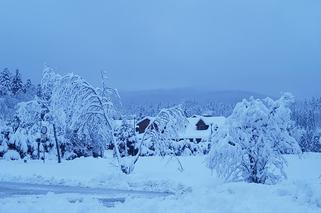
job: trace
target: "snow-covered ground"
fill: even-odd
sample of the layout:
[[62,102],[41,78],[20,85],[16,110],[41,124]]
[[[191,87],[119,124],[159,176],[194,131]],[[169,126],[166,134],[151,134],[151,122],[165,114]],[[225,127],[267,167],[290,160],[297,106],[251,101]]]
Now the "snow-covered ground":
[[257,213],[270,212],[277,213],[292,212],[317,213],[321,212],[321,154],[307,153],[300,157],[294,156],[286,156],[288,163],[287,173],[288,179],[276,185],[265,185],[242,183],[224,183],[216,177],[205,165],[205,157],[179,157],[184,168],[183,172],[179,171],[179,165],[176,158],[147,157],[140,159],[133,174],[129,175],[122,174],[116,166],[116,162],[112,158],[103,159],[83,158],[72,161],[65,161],[61,164],[48,160],[45,164],[40,161],[30,161],[26,163],[22,161],[0,161],[0,181],[9,181],[48,184],[54,184],[106,188],[170,192],[174,191],[175,195],[164,197],[147,198],[131,196],[126,198],[125,202],[116,204],[114,208],[107,208],[98,200],[88,195],[57,194],[51,193],[44,195],[6,197],[0,198],[0,213],[31,212],[66,212],[70,213],[77,212],[138,212],[142,213],[172,212],[225,213],[236,212]]

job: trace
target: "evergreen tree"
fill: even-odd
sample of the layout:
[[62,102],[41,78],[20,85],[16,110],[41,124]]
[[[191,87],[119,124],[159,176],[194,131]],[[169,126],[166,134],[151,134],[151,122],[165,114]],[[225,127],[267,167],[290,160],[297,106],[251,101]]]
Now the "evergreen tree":
[[11,91],[10,86],[11,88],[12,75],[8,68],[5,68],[0,74],[0,96],[1,96],[9,95],[10,93],[10,89]]
[[27,79],[27,80],[24,86],[23,91],[25,93],[27,93],[27,90],[30,90],[33,86],[30,79]]
[[23,90],[23,92],[27,95],[25,96],[30,98],[30,99],[34,98],[34,97],[37,93],[37,89],[35,85],[34,86],[29,78],[24,85]]
[[36,96],[41,99],[42,99],[42,91],[41,84],[38,84],[36,88]]
[[20,93],[23,92],[24,87],[21,77],[20,71],[17,69],[14,76],[13,77],[11,83],[11,92],[13,96],[15,96]]

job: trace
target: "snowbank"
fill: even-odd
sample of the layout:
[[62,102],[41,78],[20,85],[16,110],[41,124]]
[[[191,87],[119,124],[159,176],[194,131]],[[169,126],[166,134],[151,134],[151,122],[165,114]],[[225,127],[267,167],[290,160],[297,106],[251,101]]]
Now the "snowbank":
[[[72,161],[64,162],[60,165],[53,161],[43,163],[39,161],[30,161],[26,163],[19,161],[0,161],[0,176],[0,180],[7,181],[16,181],[39,182],[51,184],[56,183],[62,184],[129,189],[140,189],[177,192],[175,196],[164,198],[145,199],[139,198],[128,198],[124,204],[118,204],[113,208],[108,209],[96,200],[88,197],[75,201],[70,200],[67,195],[60,195],[50,194],[46,196],[34,197],[4,198],[0,200],[0,212],[8,213],[13,212],[66,212],[70,213],[77,212],[138,212],[142,213],[173,212],[185,213],[190,212],[206,213],[211,212],[248,212],[271,212],[276,213],[293,212],[316,213],[321,211],[321,171],[320,167],[321,159],[321,154],[306,153],[300,158],[296,156],[286,156],[289,163],[287,170],[288,179],[276,185],[265,185],[242,183],[223,183],[205,166],[204,157],[179,157],[184,169],[181,173],[176,159],[153,157],[140,158],[134,173],[128,176],[121,173],[112,159],[103,159],[83,158]],[[53,202],[56,205],[48,205]]]

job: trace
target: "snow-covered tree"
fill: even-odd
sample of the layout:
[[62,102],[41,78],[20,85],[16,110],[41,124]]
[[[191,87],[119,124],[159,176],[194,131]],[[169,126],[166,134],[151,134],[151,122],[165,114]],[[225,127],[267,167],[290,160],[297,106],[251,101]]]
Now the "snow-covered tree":
[[122,160],[113,135],[114,127],[112,118],[113,104],[110,98],[99,89],[95,88],[82,78],[80,76],[72,74],[61,76],[57,74],[50,68],[45,68],[43,77],[41,93],[44,104],[48,109],[48,113],[51,121],[59,130],[61,136],[67,136],[64,146],[68,148],[68,143],[73,143],[70,139],[79,143],[85,142],[82,144],[85,145],[90,141],[90,147],[87,146],[94,156],[95,155],[102,156],[107,144],[111,143],[115,146],[115,151],[119,166],[125,171],[127,167]]
[[36,142],[37,138],[40,138],[40,116],[41,108],[36,100],[17,104],[17,109],[14,115],[13,119],[11,119],[5,127],[1,128],[2,140],[0,144],[2,152],[0,155],[4,156],[5,153],[10,151],[11,153],[15,152],[15,156],[19,155],[19,159],[26,157],[37,158],[37,144]]
[[12,158],[9,156],[13,156],[15,157],[11,160],[17,160],[25,157],[28,153],[28,141],[27,143],[28,138],[24,136],[26,136],[25,130],[20,128],[15,131],[9,128],[6,127],[1,129],[0,140],[0,157],[2,157],[6,159],[10,159]]
[[4,123],[0,123],[0,157],[3,157],[4,155],[8,150],[9,134],[10,130],[4,125],[2,124]]
[[219,130],[212,139],[213,143],[210,154],[208,158],[208,167],[216,171],[218,175],[228,181],[235,181],[240,180],[257,183],[273,183],[286,176],[283,169],[286,162],[281,153],[300,153],[300,149],[297,142],[291,135],[290,127],[293,123],[290,117],[290,111],[289,106],[293,100],[293,96],[286,94],[276,101],[268,98],[264,100],[255,99],[245,100],[237,104],[231,116],[227,118],[226,127]]
[[20,71],[17,69],[14,76],[12,78],[11,87],[11,91],[12,95],[16,96],[17,95],[20,93],[22,93],[24,88],[23,82],[21,76]]
[[[108,100],[98,94],[97,90],[79,76],[72,74],[61,76],[55,73],[48,67],[44,72],[42,83],[42,89],[43,99],[48,109],[52,121],[57,127],[59,129],[60,135],[66,136],[66,143],[70,142],[72,145],[65,144],[65,147],[71,149],[75,148],[75,150],[66,150],[77,152],[78,155],[84,154],[85,156],[90,155],[96,155],[101,156],[105,148],[106,144],[112,142],[112,120],[108,117],[110,105],[113,105]],[[88,152],[93,154],[84,153],[84,149]]]
[[[15,152],[15,157],[18,152],[19,157],[24,157],[28,154],[29,150],[28,132],[30,127],[25,123],[27,119],[23,119],[19,114],[20,107],[20,103],[24,102],[28,102],[34,97],[30,90],[32,87],[31,81],[28,81],[25,86],[20,73],[18,69],[14,75],[8,69],[4,69],[0,74],[0,122],[5,126],[1,132],[3,139],[1,143],[3,156],[5,155],[4,150],[11,153]],[[29,109],[24,111],[29,114],[33,111],[28,112]],[[34,122],[31,117],[28,122]]]
[[321,152],[321,145],[319,142],[319,138],[321,138],[321,98],[312,98],[301,103],[300,101],[295,103],[292,108],[292,116],[296,123],[296,124],[300,131],[298,135],[297,135],[299,143],[303,152]]
[[116,142],[119,148],[119,150],[121,157],[134,156],[138,153],[137,140],[135,134],[135,128],[125,119],[123,119],[122,122],[121,126],[115,129],[114,134]]
[[17,152],[21,158],[23,158],[27,155],[28,149],[28,143],[25,130],[20,128],[21,129],[19,129],[11,134],[10,137],[10,139],[8,145],[8,150],[12,150]]
[[[23,82],[19,71],[17,71],[15,75],[11,75],[13,74],[8,70],[10,69],[4,69],[0,74],[0,120],[7,123],[11,121],[14,116],[16,108],[18,103],[32,100],[34,96],[31,91],[30,89],[27,90],[26,89],[24,84],[23,86]],[[30,81],[28,84],[29,88],[32,88],[33,85],[32,85]]]
[[8,70],[10,69],[6,68],[0,73],[0,96],[2,96],[9,95],[11,91],[11,85],[12,77],[12,73]]
[[15,111],[15,107],[18,101],[15,99],[9,96],[4,96],[6,97],[0,97],[0,121],[4,123],[10,122],[9,121],[14,115]]
[[30,129],[35,125],[39,125],[40,119],[41,110],[41,106],[37,100],[31,100],[33,101],[26,102],[22,102],[17,105],[16,115],[19,119],[21,123],[20,125],[22,129],[23,128],[28,130]]
[[156,117],[151,121],[149,125],[146,129],[143,138],[143,142],[154,151],[155,155],[162,155],[160,156],[169,155],[175,153],[173,143],[177,142],[180,133],[185,129],[188,122],[187,118],[185,117],[184,112],[181,106],[175,106],[175,107],[164,109],[162,109]]
[[122,117],[121,116],[120,114],[120,110],[122,107],[121,99],[117,89],[112,88],[108,86],[108,79],[107,72],[102,70],[101,75],[102,87],[101,91],[99,88],[97,91],[102,97],[104,97],[107,102],[112,103],[112,104],[105,107],[109,107],[107,110],[113,119]]
[[19,131],[21,131],[21,134],[24,134],[28,148],[28,153],[32,159],[37,157],[37,139],[40,138],[41,119],[41,115],[42,109],[40,104],[38,100],[37,101],[36,99],[28,102],[22,102],[17,105],[17,109],[16,114],[20,122]]
[[300,147],[296,139],[296,135],[298,131],[295,123],[291,117],[291,107],[294,102],[294,98],[292,94],[288,93],[284,93],[281,98],[275,101],[267,97],[264,101],[266,105],[270,110],[270,116],[276,124],[273,126],[270,124],[275,132],[275,136],[274,140],[279,149],[282,154],[297,154],[301,152]]
[[[181,106],[175,106],[175,107],[164,109],[162,109],[159,113],[150,123],[147,127],[143,136],[139,143],[139,148],[138,152],[135,157],[128,159],[122,167],[122,171],[127,174],[130,174],[134,169],[135,165],[140,157],[144,151],[151,149],[155,154],[164,156],[165,155],[170,155],[174,156],[173,143],[176,142],[180,131],[185,128],[188,122],[184,114],[184,112]],[[180,165],[180,169],[182,169],[182,166],[178,160]]]
[[29,78],[24,85],[23,87],[23,91],[28,98],[29,100],[29,98],[32,99],[36,96],[37,92],[37,89],[35,85],[34,86]]

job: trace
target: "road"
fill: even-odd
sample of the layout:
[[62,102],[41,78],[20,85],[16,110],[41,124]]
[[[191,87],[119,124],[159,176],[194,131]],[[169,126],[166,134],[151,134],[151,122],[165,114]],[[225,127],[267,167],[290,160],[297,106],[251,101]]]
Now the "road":
[[72,186],[55,185],[35,184],[28,183],[8,182],[0,182],[0,198],[4,198],[14,196],[42,195],[45,195],[50,192],[57,194],[74,194],[78,196],[89,196],[96,197],[100,201],[106,206],[113,206],[114,203],[119,202],[123,202],[129,197],[136,197],[153,198],[164,197],[172,195],[174,193],[164,192],[141,191],[135,190],[123,190],[107,188],[95,188]]

